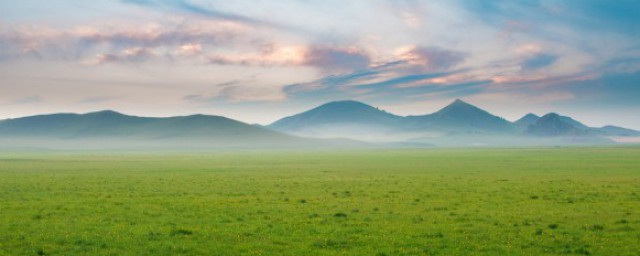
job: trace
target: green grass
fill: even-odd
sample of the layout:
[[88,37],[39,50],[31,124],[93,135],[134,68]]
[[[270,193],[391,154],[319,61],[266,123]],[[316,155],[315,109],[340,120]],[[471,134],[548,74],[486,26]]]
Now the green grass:
[[35,154],[3,153],[0,157],[0,255],[560,255],[640,255],[640,148],[626,148],[491,149],[389,150],[322,152],[150,154]]

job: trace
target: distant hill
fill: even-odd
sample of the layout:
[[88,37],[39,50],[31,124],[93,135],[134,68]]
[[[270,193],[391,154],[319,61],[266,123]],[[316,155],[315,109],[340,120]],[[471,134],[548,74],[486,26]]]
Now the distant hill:
[[420,116],[413,116],[407,117],[413,126],[421,129],[442,131],[450,133],[460,133],[464,134],[483,133],[508,133],[513,131],[513,125],[508,121],[492,114],[475,106],[458,99],[452,103],[438,111],[432,114]]
[[527,134],[539,136],[548,136],[552,137],[559,136],[582,136],[587,135],[587,131],[574,126],[576,122],[569,118],[561,116],[555,113],[551,113],[546,115],[545,115],[537,120],[536,123],[529,126],[526,132]]
[[221,116],[199,115],[159,118],[129,116],[113,111],[101,111],[84,114],[56,114],[35,116],[4,120],[0,125],[0,140],[23,141],[50,141],[54,143],[80,145],[84,142],[98,142],[120,147],[133,147],[142,146],[165,147],[169,146],[184,147],[196,146],[200,148],[217,147],[279,147],[325,145],[334,142],[306,139],[284,134],[261,127],[247,124]]
[[615,141],[628,142],[638,141],[640,131],[614,126],[606,126],[599,128],[589,127],[567,116],[551,113],[539,117],[533,114],[528,114],[513,123],[459,99],[434,113],[417,116],[398,116],[358,101],[340,101],[330,102],[304,112],[281,119],[268,126],[251,125],[221,116],[197,115],[160,118],[131,116],[108,110],[84,114],[55,114],[0,120],[0,149],[7,146],[69,148],[163,148],[167,149],[182,148],[244,148],[337,147],[368,146],[372,144],[380,146],[402,147],[463,146],[510,146],[529,145],[542,146],[583,143],[598,144]]
[[360,102],[352,101],[331,102],[305,112],[282,119],[268,126],[268,128],[291,134],[317,138],[340,137],[376,142],[386,142],[396,145],[451,145],[455,146],[490,145],[554,145],[568,143],[610,143],[609,136],[640,136],[640,132],[613,126],[598,128],[591,128],[569,117],[551,113],[541,117],[529,113],[513,123],[462,100],[458,99],[435,113],[417,116],[397,116]]
[[513,124],[515,127],[519,132],[523,132],[527,130],[530,126],[536,123],[540,118],[539,116],[531,113],[530,113],[515,121]]
[[[636,137],[640,136],[640,131],[614,126],[606,126],[599,128],[588,127],[580,122],[575,120],[570,117],[564,116],[555,113],[551,113],[540,118],[534,123],[528,126],[526,132],[528,134],[543,136],[600,136],[623,137]],[[525,121],[521,122],[522,118],[514,123],[517,126],[520,121],[520,125],[524,125]]]
[[321,137],[350,137],[360,138],[364,136],[374,136],[391,133],[397,129],[402,117],[394,115],[360,102],[354,101],[337,101],[327,103],[307,111],[281,119],[268,126],[271,129],[279,131],[302,136]]
[[605,127],[597,128],[589,128],[593,131],[600,134],[609,136],[630,137],[640,137],[640,131],[614,126],[603,126]]

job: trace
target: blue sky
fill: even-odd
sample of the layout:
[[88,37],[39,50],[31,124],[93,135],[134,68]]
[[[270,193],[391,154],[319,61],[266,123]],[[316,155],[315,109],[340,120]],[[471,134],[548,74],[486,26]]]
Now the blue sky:
[[295,1],[109,0],[83,1],[79,0],[13,1],[0,0],[0,119],[51,112],[85,112],[106,109],[147,116],[166,116],[199,113],[222,115],[251,123],[267,123],[329,101],[349,99],[359,100],[400,115],[418,115],[436,111],[458,97],[512,121],[530,112],[541,115],[551,111],[572,116],[594,127],[612,123],[640,130],[640,1],[494,1],[466,0],[430,1],[352,0]]

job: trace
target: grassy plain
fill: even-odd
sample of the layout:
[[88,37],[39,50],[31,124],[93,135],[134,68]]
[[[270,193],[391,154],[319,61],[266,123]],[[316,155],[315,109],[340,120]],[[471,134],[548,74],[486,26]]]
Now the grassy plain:
[[0,153],[0,255],[560,255],[640,255],[640,148],[621,148],[474,149],[451,149],[281,152],[117,154]]

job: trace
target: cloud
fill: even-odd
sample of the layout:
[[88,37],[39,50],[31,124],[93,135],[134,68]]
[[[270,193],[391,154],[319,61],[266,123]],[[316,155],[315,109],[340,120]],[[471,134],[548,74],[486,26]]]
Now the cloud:
[[96,59],[96,64],[117,63],[132,63],[146,61],[157,56],[151,49],[141,48],[137,48],[129,48],[117,53],[107,54],[99,54]]
[[402,86],[404,85],[426,80],[429,79],[444,77],[452,73],[428,73],[426,74],[415,74],[397,77],[383,81],[374,83],[357,85],[357,86],[362,87],[373,89],[398,89],[410,87],[417,87],[415,86]]
[[330,47],[314,45],[287,45],[281,46],[271,45],[256,52],[236,54],[231,53],[223,54],[214,54],[207,57],[209,64],[228,65],[261,66],[304,66],[317,68],[327,73],[336,72],[348,72],[367,68],[372,63],[371,58],[368,53],[361,49],[356,47]]
[[235,102],[249,102],[272,101],[280,101],[286,99],[286,95],[277,89],[265,87],[236,86],[228,86],[222,90],[218,96],[218,98],[224,99],[228,101]]
[[78,101],[78,103],[85,104],[97,104],[110,101],[118,98],[114,96],[91,96],[89,97],[85,97]]
[[92,64],[121,63],[140,63],[162,59],[174,61],[187,60],[197,63],[206,63],[219,65],[312,67],[326,73],[337,72],[349,72],[354,70],[367,68],[372,63],[372,58],[368,52],[357,46],[333,46],[299,43],[294,44],[273,42],[254,28],[236,24],[218,21],[196,21],[173,23],[148,23],[144,25],[133,26],[127,23],[101,24],[89,26],[80,26],[69,29],[56,29],[44,26],[11,27],[0,31],[0,60],[6,60],[35,58],[40,60],[71,61]]
[[188,43],[181,45],[179,48],[179,52],[186,55],[196,55],[202,53],[203,49],[203,47],[201,43]]
[[448,70],[462,63],[465,59],[469,57],[469,54],[457,51],[444,49],[437,47],[432,47],[408,46],[397,49],[395,54],[397,58],[406,62],[411,65],[424,68],[425,71],[443,71]]
[[452,70],[463,62],[470,54],[436,47],[427,47],[411,46],[397,49],[391,61],[374,64],[371,57],[362,51],[322,51],[317,54],[321,56],[338,56],[334,58],[327,58],[331,61],[315,62],[321,67],[332,67],[333,63],[342,63],[338,60],[353,58],[360,64],[358,65],[352,63],[347,66],[352,68],[352,72],[335,73],[314,81],[293,84],[285,87],[284,91],[289,97],[298,99],[325,98],[329,100],[336,97],[343,98],[349,95],[353,97],[391,97],[400,98],[418,94],[453,91],[457,88],[470,88],[493,83],[487,79],[479,79],[472,75],[465,75],[468,69]]
[[320,68],[320,69],[328,72],[360,70],[368,67],[372,61],[368,53],[356,47],[337,47],[315,46],[311,46],[306,51],[303,64],[306,65]]
[[275,23],[269,21],[257,19],[252,17],[230,12],[221,11],[210,6],[206,7],[184,0],[121,0],[121,3],[139,5],[137,6],[169,11],[176,11],[187,14],[195,15],[211,19],[236,22],[241,23],[248,24],[253,26],[274,28],[295,31],[298,29],[286,25]]
[[234,80],[221,82],[211,86],[209,91],[184,96],[183,99],[188,102],[202,104],[208,104],[225,102],[229,103],[246,102],[260,102],[281,101],[287,98],[286,96],[280,87],[272,86],[265,86],[255,85],[256,81],[253,79],[248,80]]
[[112,47],[178,47],[182,50],[196,50],[199,44],[201,46],[204,44],[211,45],[230,44],[237,37],[246,33],[249,28],[228,23],[213,22],[207,21],[197,21],[189,23],[173,24],[150,23],[146,25],[133,27],[129,24],[125,24],[115,27],[107,26],[106,28],[94,27],[83,30],[79,29],[74,32],[67,34],[71,37],[77,39],[77,44],[91,46],[100,46],[102,43]]
[[33,95],[29,96],[10,101],[7,102],[1,105],[7,106],[16,105],[25,105],[36,104],[45,102],[45,100],[41,97],[37,95]]
[[56,29],[45,26],[26,26],[10,27],[0,31],[0,59],[6,60],[37,57],[39,59],[48,60],[83,61],[88,57],[100,56],[105,60],[115,59],[138,60],[154,51],[177,55],[190,56],[202,53],[205,45],[212,46],[232,45],[242,35],[247,36],[247,28],[228,23],[196,21],[177,25],[173,24],[149,23],[145,25],[133,26],[127,23],[86,26],[81,26],[69,29]]
[[206,104],[218,102],[258,102],[281,101],[286,99],[286,95],[277,89],[266,87],[260,87],[241,85],[229,85],[214,93],[193,94],[183,97],[184,100],[189,102],[202,104]]
[[639,88],[640,84],[640,70],[628,73],[607,73],[600,76],[585,80],[577,81],[564,81],[562,86],[566,86],[576,94],[581,96],[585,99],[606,99],[610,104],[621,105],[637,105],[638,99],[640,96],[640,92]]
[[285,87],[284,91],[289,99],[296,100],[333,100],[337,98],[364,98],[379,101],[399,100],[437,94],[459,96],[475,93],[482,90],[482,87],[494,82],[486,79],[478,79],[472,76],[464,75],[465,70],[411,74],[406,74],[407,64],[403,61],[396,61],[372,67],[364,70],[338,75],[330,75],[312,82],[293,84]]
[[556,62],[558,58],[558,56],[552,54],[544,53],[538,53],[524,60],[521,64],[521,69],[525,71],[531,71],[540,69],[546,67],[550,66]]

